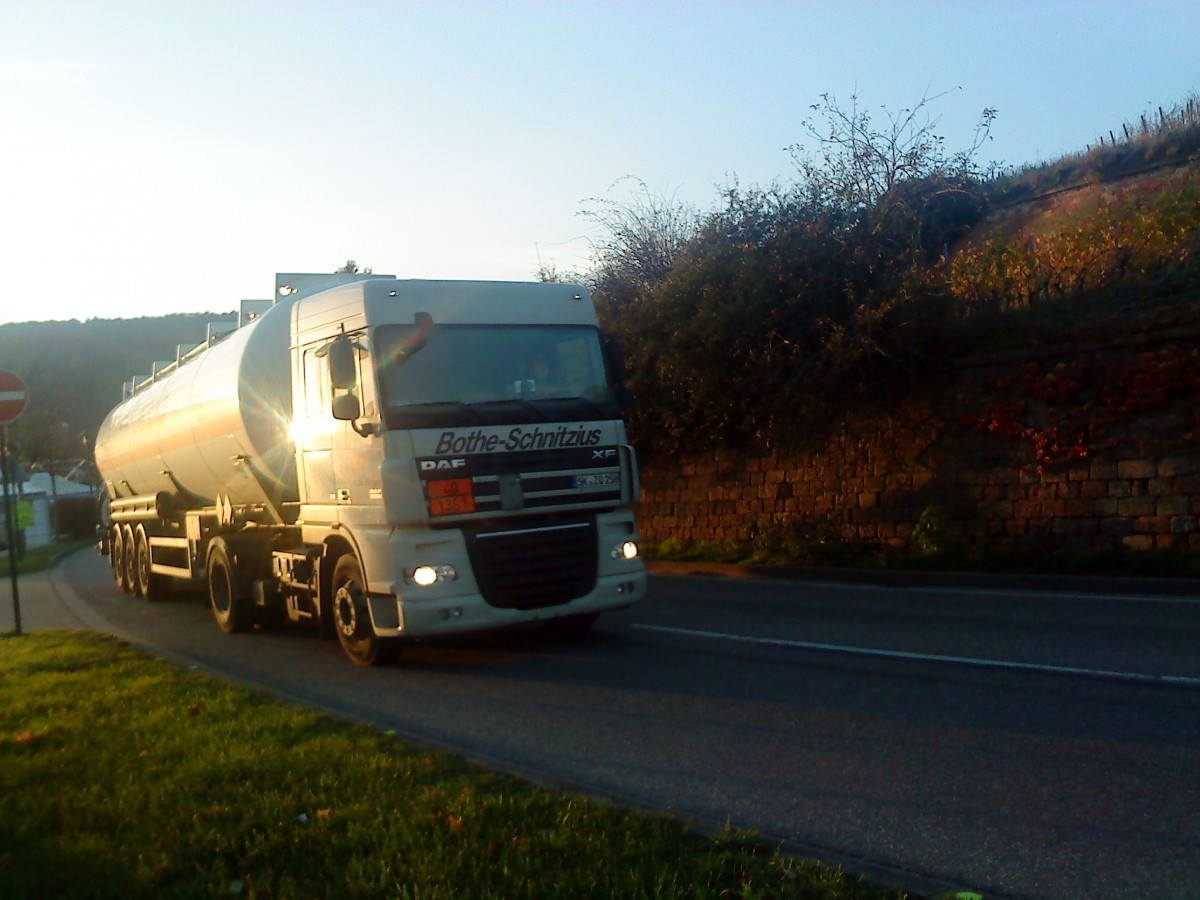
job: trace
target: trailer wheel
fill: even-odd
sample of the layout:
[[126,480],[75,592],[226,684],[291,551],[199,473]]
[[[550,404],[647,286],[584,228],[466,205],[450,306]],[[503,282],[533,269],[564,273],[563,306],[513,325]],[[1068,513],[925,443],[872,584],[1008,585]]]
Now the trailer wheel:
[[215,620],[223,632],[232,633],[247,630],[253,624],[253,608],[242,589],[228,544],[221,538],[214,538],[210,545],[206,569],[209,598]]
[[332,609],[334,628],[344,651],[351,661],[360,666],[372,666],[387,662],[394,658],[399,648],[399,640],[394,638],[382,638],[375,634],[371,621],[361,568],[358,559],[351,553],[347,553],[338,558],[331,577]]
[[109,560],[113,571],[114,581],[117,587],[124,591],[124,581],[123,544],[121,526],[114,525],[110,528],[109,539]]
[[162,600],[169,590],[169,579],[161,575],[156,574],[151,571],[151,553],[149,540],[144,527],[139,524],[134,537],[134,566],[137,584],[137,593],[152,601]]
[[120,527],[121,544],[119,584],[124,592],[134,596],[136,592],[136,577],[134,569],[134,540],[132,528],[127,524]]

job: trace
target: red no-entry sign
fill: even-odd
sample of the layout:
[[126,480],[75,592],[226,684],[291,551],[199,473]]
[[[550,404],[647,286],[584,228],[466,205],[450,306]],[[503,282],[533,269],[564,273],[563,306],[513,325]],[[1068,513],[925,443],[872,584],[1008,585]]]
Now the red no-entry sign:
[[0,371],[0,424],[11,422],[19,416],[26,406],[27,397],[25,384],[17,375],[4,371]]

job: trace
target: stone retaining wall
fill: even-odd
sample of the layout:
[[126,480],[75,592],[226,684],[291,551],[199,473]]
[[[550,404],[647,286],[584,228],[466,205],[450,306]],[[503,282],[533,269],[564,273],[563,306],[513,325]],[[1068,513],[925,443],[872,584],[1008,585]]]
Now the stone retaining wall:
[[[1200,408],[1193,381],[1178,385],[1170,396],[1155,395],[1116,426],[1091,434],[1094,446],[1047,450],[1048,422],[1087,422],[1086,416],[1129,406],[1133,385],[1176,377],[1156,361],[1169,358],[1177,368],[1190,365],[1200,334],[1176,330],[1152,339],[1137,335],[1082,351],[1077,345],[1026,357],[980,360],[954,373],[953,387],[939,396],[906,403],[888,412],[847,418],[835,433],[819,438],[804,450],[750,452],[719,449],[693,457],[643,462],[639,522],[643,539],[705,541],[744,537],[755,522],[809,523],[836,530],[842,536],[899,548],[908,545],[921,515],[935,509],[949,537],[966,544],[1052,538],[1067,547],[1200,548],[1200,446],[1194,441]],[[1024,417],[1020,428],[993,428],[988,416],[1001,382],[1009,393],[1032,392],[1039,396],[1021,406]],[[1086,365],[1090,374],[1073,391],[1064,393],[1057,381]],[[1042,384],[1054,385],[1061,395],[1045,402]]]

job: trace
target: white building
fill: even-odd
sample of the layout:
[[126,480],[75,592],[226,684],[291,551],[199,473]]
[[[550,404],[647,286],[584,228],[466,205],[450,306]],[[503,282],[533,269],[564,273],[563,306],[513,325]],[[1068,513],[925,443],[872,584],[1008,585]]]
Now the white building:
[[25,528],[25,547],[32,548],[43,546],[53,542],[55,538],[51,523],[51,505],[56,499],[67,496],[92,495],[93,488],[44,471],[30,476],[21,487],[20,499],[32,504],[33,522]]

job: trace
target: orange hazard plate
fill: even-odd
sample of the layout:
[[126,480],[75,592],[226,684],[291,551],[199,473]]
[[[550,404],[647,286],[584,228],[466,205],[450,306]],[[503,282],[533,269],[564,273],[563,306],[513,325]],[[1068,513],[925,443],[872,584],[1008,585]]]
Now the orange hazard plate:
[[428,483],[429,505],[431,514],[437,516],[470,513],[476,511],[471,478],[435,480]]

